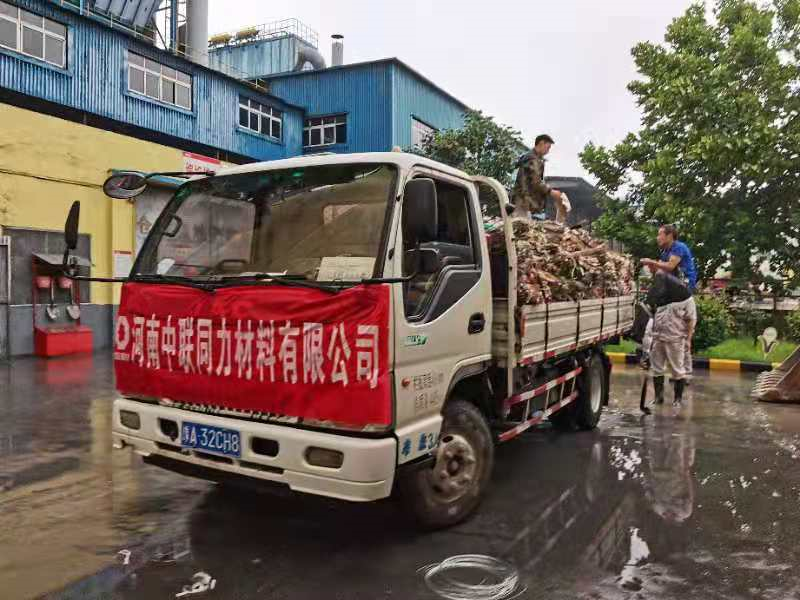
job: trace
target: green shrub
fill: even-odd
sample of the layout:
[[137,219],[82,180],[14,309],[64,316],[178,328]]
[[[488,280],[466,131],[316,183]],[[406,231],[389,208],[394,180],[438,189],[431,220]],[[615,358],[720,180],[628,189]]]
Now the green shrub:
[[800,343],[800,310],[795,310],[795,311],[787,315],[786,320],[787,328],[787,332],[791,340]]
[[768,311],[758,310],[746,307],[732,310],[731,313],[733,319],[734,327],[733,334],[738,337],[748,337],[755,338],[761,335],[765,329],[773,324],[773,315]]
[[698,315],[698,321],[692,347],[699,351],[712,347],[722,342],[731,336],[734,326],[730,311],[726,305],[717,298],[697,296],[696,300]]

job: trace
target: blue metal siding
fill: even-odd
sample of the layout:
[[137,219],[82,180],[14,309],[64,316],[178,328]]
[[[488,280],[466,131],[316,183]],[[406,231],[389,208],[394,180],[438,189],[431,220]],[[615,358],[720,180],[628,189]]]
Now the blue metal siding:
[[391,64],[393,85],[393,130],[392,135],[393,145],[408,148],[412,145],[411,125],[413,117],[439,130],[461,128],[466,107],[445,94],[399,64]]
[[[0,50],[0,86],[25,94],[112,119],[261,160],[266,160],[296,156],[302,152],[302,111],[229,78],[158,50],[121,33],[74,14],[54,8],[47,2],[31,0],[17,0],[20,6],[66,24],[68,28],[68,54],[66,71],[4,49]],[[127,90],[127,49],[193,75],[193,110],[188,111],[139,96]],[[265,137],[243,132],[238,127],[238,99],[241,93],[284,110],[283,143],[277,143]]]
[[297,57],[297,44],[301,43],[293,36],[288,35],[272,40],[265,40],[239,45],[225,46],[211,50],[209,54],[210,66],[235,76],[256,78],[272,74],[289,72],[294,68]]
[[355,68],[301,73],[269,80],[270,92],[293,104],[305,107],[307,116],[317,116],[347,113],[347,143],[334,146],[314,148],[319,151],[352,152],[387,151],[392,148],[391,128],[392,96],[390,63],[366,64]]

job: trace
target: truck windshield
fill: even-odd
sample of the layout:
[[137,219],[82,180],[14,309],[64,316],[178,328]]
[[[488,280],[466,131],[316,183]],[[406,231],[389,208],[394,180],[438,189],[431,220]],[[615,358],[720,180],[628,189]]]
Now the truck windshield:
[[359,281],[373,276],[394,190],[396,169],[388,164],[351,164],[319,166],[213,177],[189,183],[180,188],[164,210],[143,247],[133,275],[176,277],[202,280],[269,275],[318,281]]

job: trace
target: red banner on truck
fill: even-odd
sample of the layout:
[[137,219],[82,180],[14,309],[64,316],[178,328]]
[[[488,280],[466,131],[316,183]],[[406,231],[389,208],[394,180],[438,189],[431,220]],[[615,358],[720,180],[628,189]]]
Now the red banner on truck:
[[391,424],[391,390],[389,368],[389,287],[384,285],[360,286],[333,293],[308,288],[275,286],[220,288],[211,292],[183,286],[125,283],[118,316],[115,327],[114,358],[117,387],[120,393],[224,409],[345,424],[355,426]]

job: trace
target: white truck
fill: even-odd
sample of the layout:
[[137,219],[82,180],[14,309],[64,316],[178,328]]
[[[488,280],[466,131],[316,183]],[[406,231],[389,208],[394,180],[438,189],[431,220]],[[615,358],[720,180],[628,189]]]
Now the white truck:
[[[131,447],[148,462],[177,472],[217,480],[265,480],[286,485],[294,490],[352,501],[372,501],[390,496],[395,489],[423,526],[444,528],[465,519],[476,507],[490,483],[496,446],[547,420],[562,429],[594,429],[608,400],[611,365],[602,346],[633,326],[634,296],[517,306],[516,259],[504,188],[494,179],[477,177],[411,154],[396,152],[304,157],[235,167],[192,179],[180,187],[157,221],[125,282],[115,333],[114,360],[120,396],[113,405],[113,443],[116,448]],[[483,219],[488,213],[504,219],[505,255],[492,272]],[[134,174],[112,176],[104,189],[116,197],[130,197],[144,189],[145,177]]]

